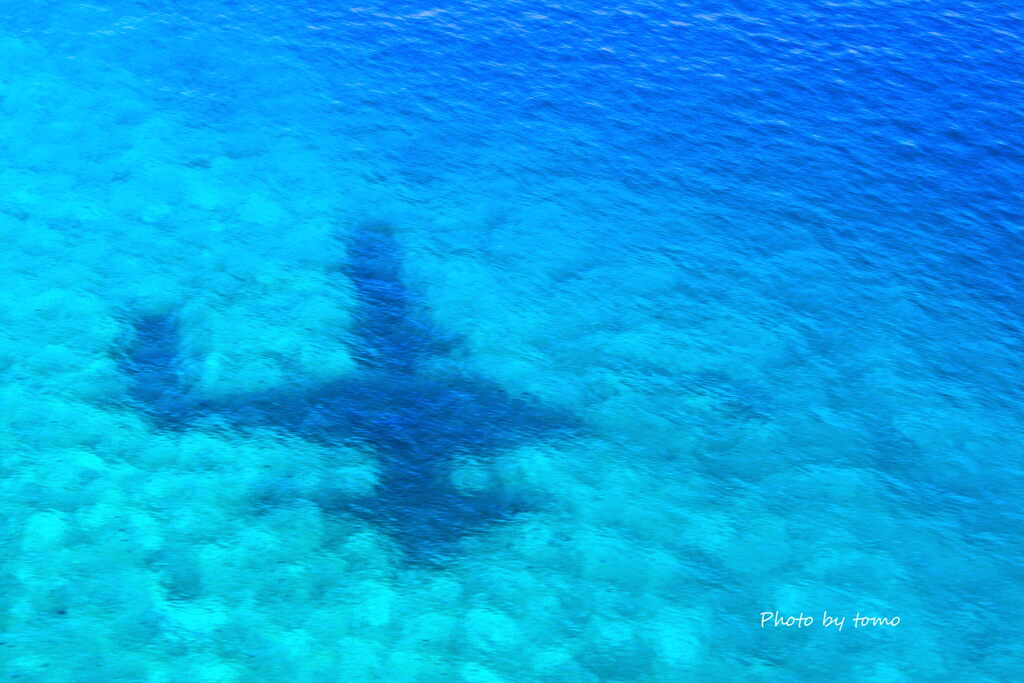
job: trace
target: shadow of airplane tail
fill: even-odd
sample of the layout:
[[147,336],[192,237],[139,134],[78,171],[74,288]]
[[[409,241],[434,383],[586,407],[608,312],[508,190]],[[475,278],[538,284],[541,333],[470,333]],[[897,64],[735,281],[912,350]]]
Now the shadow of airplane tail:
[[130,379],[128,395],[134,406],[163,428],[183,428],[197,416],[198,405],[188,393],[183,378],[179,322],[174,314],[155,314],[137,317],[132,322],[132,333],[129,342],[114,354],[119,370]]
[[350,279],[358,300],[348,344],[359,362],[357,371],[331,382],[309,386],[285,386],[259,392],[206,400],[198,399],[184,386],[179,323],[174,314],[141,316],[132,321],[132,339],[118,352],[120,369],[130,379],[128,397],[133,405],[163,429],[201,428],[198,418],[211,416],[238,429],[273,428],[329,447],[359,442],[374,452],[378,461],[378,480],[374,495],[357,501],[336,497],[327,481],[317,501],[325,510],[355,511],[389,534],[411,561],[443,557],[456,539],[512,517],[518,506],[501,492],[464,494],[452,486],[452,467],[462,458],[493,458],[523,443],[559,439],[573,434],[579,424],[573,416],[524,395],[514,396],[501,386],[472,372],[432,371],[423,367],[453,342],[421,316],[422,307],[402,278],[402,252],[391,228],[374,223],[357,228],[347,239],[347,264],[340,270]]

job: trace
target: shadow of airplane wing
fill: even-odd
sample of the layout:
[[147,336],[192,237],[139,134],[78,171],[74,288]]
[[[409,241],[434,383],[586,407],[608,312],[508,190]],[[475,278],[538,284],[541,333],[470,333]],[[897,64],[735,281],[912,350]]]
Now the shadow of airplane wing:
[[414,372],[424,359],[443,352],[451,342],[423,314],[422,308],[407,287],[402,274],[403,263],[402,250],[390,225],[380,222],[363,224],[355,228],[346,240],[347,261],[341,271],[353,286],[357,301],[352,332],[357,341],[352,348],[358,363],[366,369],[402,374]]

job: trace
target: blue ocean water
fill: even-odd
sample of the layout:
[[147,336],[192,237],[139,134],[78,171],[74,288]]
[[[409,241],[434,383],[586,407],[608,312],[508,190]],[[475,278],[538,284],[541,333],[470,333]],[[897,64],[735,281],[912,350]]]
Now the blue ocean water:
[[[1024,15],[1011,3],[890,2],[361,4],[200,2],[0,2],[0,373],[0,669],[9,680],[198,682],[329,681],[1021,681],[1024,560],[1023,196]],[[774,625],[774,614],[814,617],[809,627]],[[856,614],[900,621],[855,627]],[[824,628],[823,612],[847,621]]]

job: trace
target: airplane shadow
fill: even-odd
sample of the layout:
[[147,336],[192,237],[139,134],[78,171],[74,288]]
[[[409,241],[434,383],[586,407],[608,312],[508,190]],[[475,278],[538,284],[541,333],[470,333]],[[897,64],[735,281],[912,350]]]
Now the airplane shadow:
[[198,421],[212,416],[238,430],[271,428],[329,447],[357,443],[366,445],[378,459],[378,482],[373,495],[356,501],[326,494],[318,501],[327,512],[355,512],[385,531],[411,561],[429,561],[445,558],[459,538],[512,518],[520,506],[498,491],[470,494],[458,491],[451,481],[452,466],[461,457],[494,458],[521,444],[569,439],[581,429],[579,420],[567,411],[546,405],[530,395],[514,395],[486,377],[452,370],[453,363],[433,363],[459,342],[433,325],[423,313],[423,306],[402,278],[402,251],[390,225],[368,223],[355,229],[346,239],[347,263],[338,271],[351,281],[358,301],[349,343],[357,362],[356,372],[313,387],[284,387],[217,398],[199,396],[184,385],[179,324],[175,313],[134,317],[129,342],[115,352],[122,372],[129,378],[128,401],[158,428],[177,431],[202,428]]

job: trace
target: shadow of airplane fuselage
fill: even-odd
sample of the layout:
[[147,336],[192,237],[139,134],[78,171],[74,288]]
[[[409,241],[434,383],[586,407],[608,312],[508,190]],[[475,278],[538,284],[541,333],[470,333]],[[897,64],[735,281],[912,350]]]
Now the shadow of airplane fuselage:
[[197,420],[213,416],[237,429],[272,428],[327,446],[360,443],[371,449],[378,459],[378,481],[372,498],[320,501],[327,509],[356,511],[387,532],[411,559],[443,557],[454,540],[513,515],[516,505],[498,492],[464,494],[451,483],[451,466],[461,457],[490,457],[522,443],[568,436],[578,424],[569,413],[542,405],[530,396],[514,396],[494,382],[473,373],[455,373],[450,363],[430,364],[452,346],[452,340],[434,329],[403,282],[401,249],[388,226],[368,225],[356,229],[347,240],[347,265],[340,271],[349,278],[358,297],[350,347],[359,369],[343,378],[313,387],[282,387],[267,391],[213,399],[198,396],[183,385],[178,323],[174,314],[139,317],[133,323],[133,340],[119,353],[121,369],[131,378],[130,394],[133,404],[163,429],[197,429]]

